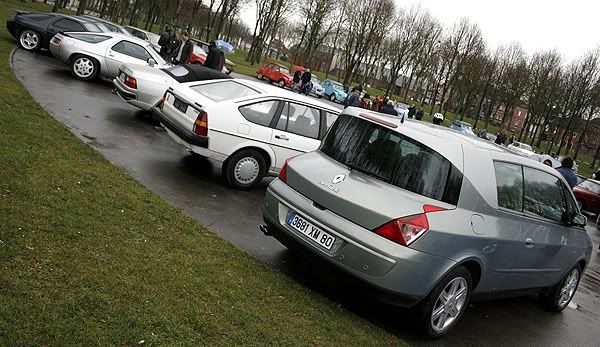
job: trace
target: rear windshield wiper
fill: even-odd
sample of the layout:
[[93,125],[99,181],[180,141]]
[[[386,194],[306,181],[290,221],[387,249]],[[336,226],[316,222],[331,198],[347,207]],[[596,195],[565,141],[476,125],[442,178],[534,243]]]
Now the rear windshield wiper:
[[379,179],[389,184],[391,180],[388,178],[373,172],[362,167],[354,163],[351,162],[346,164],[347,167],[353,170],[355,170],[368,175]]

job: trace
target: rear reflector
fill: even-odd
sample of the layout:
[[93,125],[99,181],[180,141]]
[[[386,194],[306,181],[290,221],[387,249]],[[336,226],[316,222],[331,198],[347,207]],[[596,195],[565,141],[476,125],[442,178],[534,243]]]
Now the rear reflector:
[[423,207],[424,213],[408,216],[393,220],[379,227],[374,230],[375,233],[401,245],[407,246],[415,241],[429,229],[428,219],[426,213],[432,213],[446,210],[447,209],[431,205],[424,205]]
[[288,163],[290,159],[286,159],[281,169],[278,177],[281,181],[286,182],[287,182],[287,173]]
[[52,43],[56,45],[60,45],[61,41],[62,41],[61,38],[60,38],[56,36],[52,39]]

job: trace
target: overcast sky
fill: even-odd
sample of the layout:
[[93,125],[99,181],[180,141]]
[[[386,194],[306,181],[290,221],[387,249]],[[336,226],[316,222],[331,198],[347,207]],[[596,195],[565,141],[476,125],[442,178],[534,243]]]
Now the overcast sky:
[[[492,48],[504,43],[515,41],[520,42],[526,51],[530,53],[541,50],[557,48],[568,60],[576,58],[600,44],[600,0],[436,0],[395,0],[398,6],[406,8],[418,4],[427,9],[439,20],[448,27],[462,17],[467,17],[479,24],[486,40]],[[242,12],[242,18],[252,29],[255,22],[255,16],[254,9],[249,8]]]

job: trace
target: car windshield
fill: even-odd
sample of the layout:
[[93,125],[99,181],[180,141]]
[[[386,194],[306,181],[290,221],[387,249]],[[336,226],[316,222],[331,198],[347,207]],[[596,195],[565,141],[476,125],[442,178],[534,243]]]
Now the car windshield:
[[231,80],[229,81],[221,81],[193,86],[189,88],[208,98],[216,102],[227,100],[242,98],[242,97],[259,94],[258,91],[240,83]]
[[201,55],[204,56],[208,55],[206,53],[200,46],[194,45],[193,53],[197,55]]
[[333,82],[332,85],[335,89],[339,90],[343,90],[343,85],[339,83],[335,82]]
[[157,53],[155,54],[153,54],[153,59],[155,59],[158,64],[163,65],[167,65],[167,62],[161,57],[160,52],[155,46],[151,45],[147,45],[147,47],[146,48],[151,50],[153,53]]
[[596,194],[600,194],[600,185],[596,183],[592,182],[588,180],[585,180],[579,184],[579,188],[580,187],[584,188]]
[[533,151],[533,148],[529,145],[524,143],[520,143],[519,146],[522,149],[530,151]]
[[90,43],[98,43],[107,40],[111,38],[110,36],[101,35],[97,34],[77,33],[70,33],[67,35],[76,39]]
[[285,74],[289,74],[289,70],[286,67],[280,66],[280,72]]
[[94,32],[106,32],[103,30],[97,25],[93,23],[81,23],[87,31]]
[[421,195],[455,205],[457,204],[462,182],[462,174],[445,158],[429,147],[415,140],[386,127],[359,118],[346,115],[340,115],[328,133],[321,146],[320,151],[338,162],[351,168],[393,185],[415,193]]

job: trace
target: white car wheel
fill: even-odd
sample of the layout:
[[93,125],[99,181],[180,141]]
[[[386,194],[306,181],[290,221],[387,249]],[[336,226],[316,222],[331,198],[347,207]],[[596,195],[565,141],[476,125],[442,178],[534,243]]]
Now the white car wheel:
[[278,83],[278,85],[280,88],[284,88],[285,86],[285,82],[282,80],[281,79]]
[[78,79],[85,80],[89,80],[93,78],[97,73],[98,67],[97,69],[97,64],[92,58],[85,56],[79,56],[75,58],[74,57],[71,67],[72,72],[74,77]]
[[257,74],[257,79],[262,80],[263,79],[263,75],[261,74]]
[[20,33],[19,40],[20,46],[24,49],[29,51],[33,51],[39,48],[40,42],[40,37],[38,33],[34,31],[30,30],[25,30]]
[[262,154],[255,150],[249,149],[237,152],[228,158],[223,168],[223,174],[229,184],[234,187],[240,189],[249,189],[260,182],[266,174],[266,161]]
[[336,100],[335,94],[332,93],[329,98],[331,100],[329,101],[335,102]]

